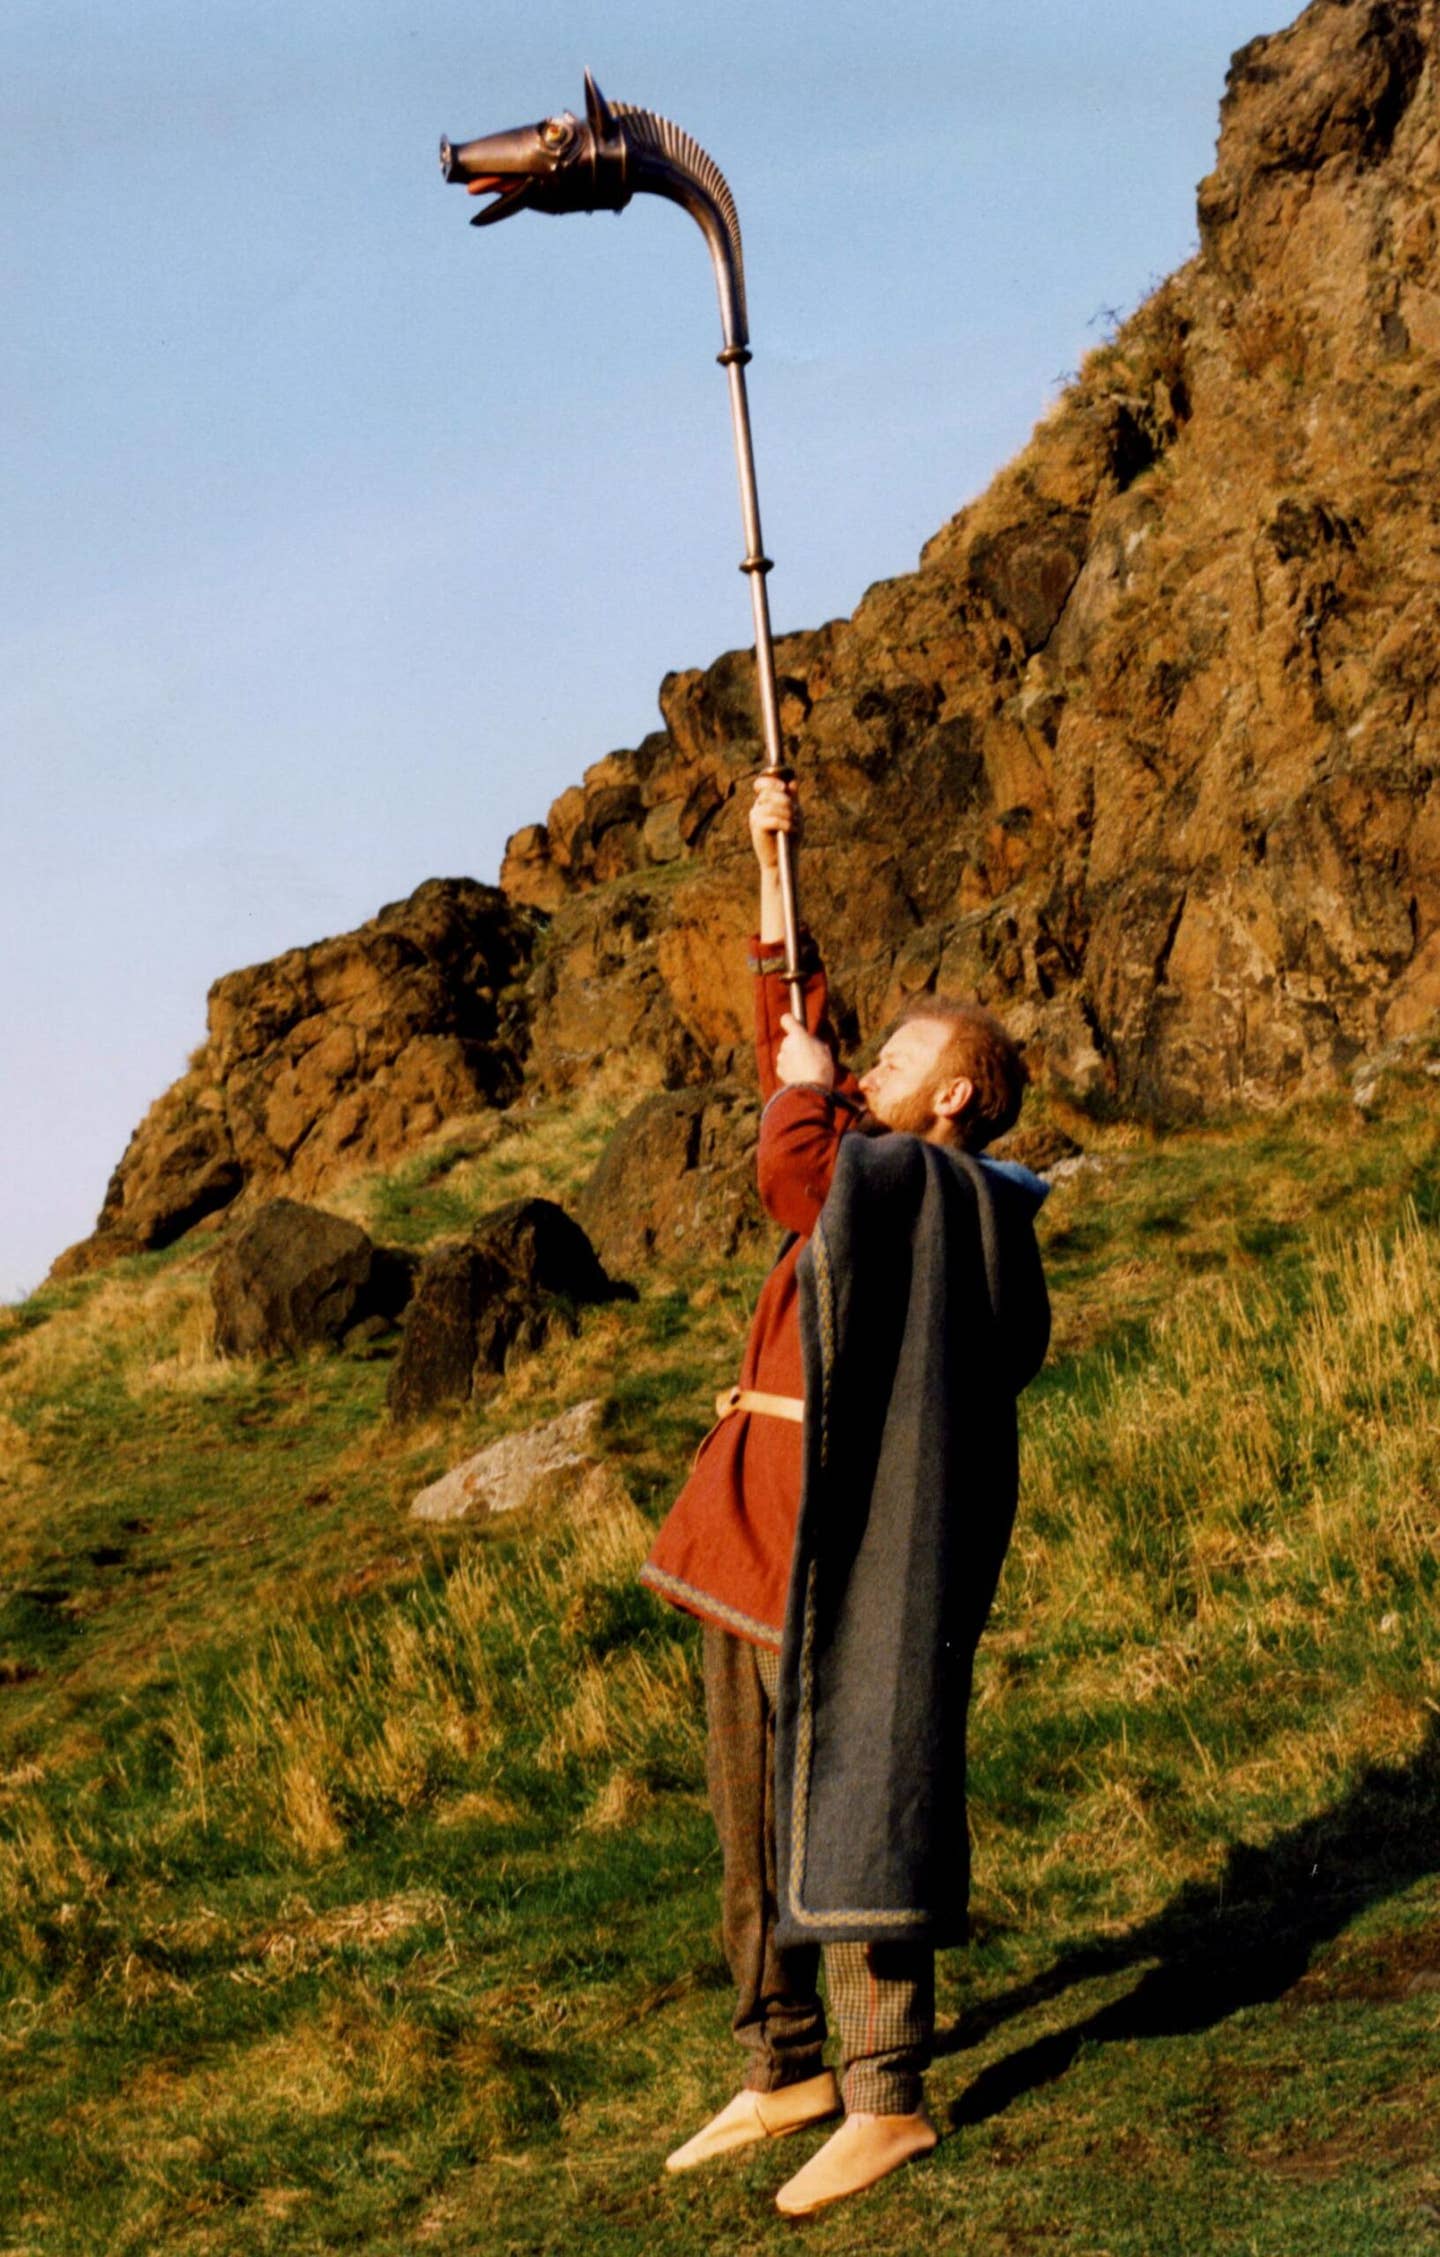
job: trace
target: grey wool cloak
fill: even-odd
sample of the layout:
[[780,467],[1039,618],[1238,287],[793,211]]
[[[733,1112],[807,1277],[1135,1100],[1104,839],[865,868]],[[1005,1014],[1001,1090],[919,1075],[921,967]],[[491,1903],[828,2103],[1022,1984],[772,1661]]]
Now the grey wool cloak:
[[781,1660],[776,1749],[778,1940],[783,1946],[853,1940],[954,1944],[966,1937],[970,1861],[966,1800],[966,1725],[975,1649],[991,1604],[1015,1515],[1017,1476],[1016,1397],[1044,1360],[1050,1313],[1031,1220],[1047,1188],[1034,1177],[899,1133],[843,1138],[829,1195],[798,1268],[806,1408],[803,1485]]

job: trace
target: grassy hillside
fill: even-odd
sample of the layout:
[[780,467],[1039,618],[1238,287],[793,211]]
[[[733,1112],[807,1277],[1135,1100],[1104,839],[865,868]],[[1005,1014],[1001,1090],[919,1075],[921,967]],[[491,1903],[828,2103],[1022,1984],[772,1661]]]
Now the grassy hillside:
[[[213,2252],[753,2252],[789,2242],[769,2198],[807,2150],[804,2139],[667,2184],[660,2161],[734,2086],[693,1626],[650,1604],[632,1574],[739,1348],[762,1263],[651,1274],[638,1300],[589,1312],[578,1339],[517,1369],[482,1411],[399,1434],[383,1418],[384,1353],[254,1367],[212,1353],[204,1242],[42,1295],[0,1319],[3,1608],[0,1612],[0,2249],[6,2257]],[[1057,1188],[1042,1221],[1058,1319],[1055,1355],[1025,1403],[1023,1513],[980,1669],[974,1746],[976,1943],[944,1961],[932,2108],[948,2134],[934,2159],[804,2229],[817,2252],[1245,2253],[1265,2257],[1425,2249],[1440,2236],[1440,1677],[1435,1539],[1440,1519],[1440,1157],[1433,1081],[1418,1060],[1362,1120],[1348,1104],[1162,1139],[1119,1128],[1088,1137],[1097,1160]],[[345,1202],[383,1235],[421,1243],[521,1189],[573,1189],[605,1133],[601,1110],[484,1122]],[[480,1440],[598,1393],[606,1401],[606,1467],[525,1518],[436,1532],[406,1519],[413,1492]]]

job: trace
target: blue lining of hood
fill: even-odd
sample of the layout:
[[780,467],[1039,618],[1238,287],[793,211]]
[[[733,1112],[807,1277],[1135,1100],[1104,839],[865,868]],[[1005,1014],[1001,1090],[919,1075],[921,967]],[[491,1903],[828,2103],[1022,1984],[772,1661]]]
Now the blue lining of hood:
[[1001,1177],[1018,1188],[1031,1201],[1031,1212],[1037,1211],[1049,1195],[1052,1187],[1046,1180],[1018,1162],[992,1159],[982,1154],[977,1156],[979,1165],[989,1173]]

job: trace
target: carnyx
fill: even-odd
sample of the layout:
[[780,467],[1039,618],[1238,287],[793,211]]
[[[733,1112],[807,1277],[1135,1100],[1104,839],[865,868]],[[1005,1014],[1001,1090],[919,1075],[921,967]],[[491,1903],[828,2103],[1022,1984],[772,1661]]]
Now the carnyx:
[[689,211],[705,233],[715,265],[726,348],[739,351],[748,343],[740,230],[734,200],[719,167],[688,134],[663,117],[622,103],[608,103],[589,71],[585,72],[586,120],[566,111],[536,123],[456,145],[441,139],[441,172],[473,195],[493,194],[494,201],[475,215],[472,225],[490,225],[523,208],[551,214],[624,209],[636,192],[661,195]]
[[[584,123],[567,111],[530,125],[460,144],[440,142],[444,177],[493,200],[472,222],[483,227],[526,208],[552,214],[623,209],[637,192],[663,196],[689,212],[706,237],[714,268],[724,341],[718,360],[726,372],[746,542],[741,568],[749,580],[754,625],[757,689],[765,768],[775,774],[785,763],[766,579],[772,564],[764,552],[744,371],[750,359],[741,238],[734,198],[717,164],[689,135],[669,120],[627,104],[607,102],[587,70]],[[788,835],[777,839],[785,948],[784,973],[794,1014],[803,1017],[795,878]]]

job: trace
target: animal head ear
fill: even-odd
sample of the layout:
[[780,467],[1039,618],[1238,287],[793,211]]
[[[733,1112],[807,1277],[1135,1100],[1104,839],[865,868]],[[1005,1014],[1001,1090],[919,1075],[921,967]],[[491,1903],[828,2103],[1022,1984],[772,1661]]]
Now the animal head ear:
[[612,137],[615,131],[614,115],[588,67],[585,72],[586,109],[588,122],[598,141],[605,141]]

